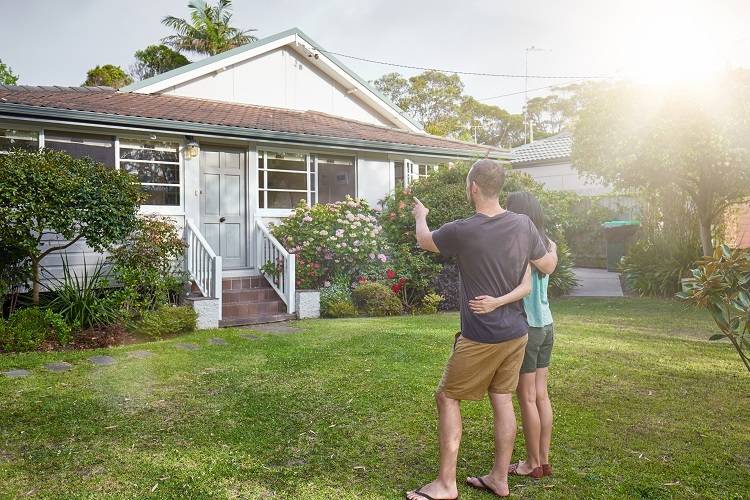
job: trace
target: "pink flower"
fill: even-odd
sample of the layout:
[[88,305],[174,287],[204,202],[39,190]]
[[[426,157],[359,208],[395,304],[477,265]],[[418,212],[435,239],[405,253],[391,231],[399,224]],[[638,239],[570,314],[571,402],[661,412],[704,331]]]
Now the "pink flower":
[[396,275],[394,271],[392,269],[388,269],[386,272],[386,275],[388,279],[394,279]]
[[379,260],[384,263],[387,261],[387,257],[383,254],[381,253],[377,255],[378,260]]
[[312,216],[306,215],[303,219],[304,222],[312,222],[313,220]]

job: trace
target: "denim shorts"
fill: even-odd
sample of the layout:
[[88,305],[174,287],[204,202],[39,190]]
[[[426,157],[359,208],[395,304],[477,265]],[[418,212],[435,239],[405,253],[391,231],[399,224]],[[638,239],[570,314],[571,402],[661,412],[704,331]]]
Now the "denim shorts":
[[521,367],[521,373],[532,373],[541,368],[547,368],[550,364],[552,349],[554,341],[553,323],[542,327],[529,327],[528,336],[528,342],[526,346],[524,358]]

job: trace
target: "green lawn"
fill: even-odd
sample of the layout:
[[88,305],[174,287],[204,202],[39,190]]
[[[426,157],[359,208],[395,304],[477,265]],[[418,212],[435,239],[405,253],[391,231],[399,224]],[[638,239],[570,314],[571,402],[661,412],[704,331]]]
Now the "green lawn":
[[[459,322],[456,314],[386,319],[323,320],[299,322],[305,333],[286,335],[258,334],[258,340],[242,340],[238,329],[203,332],[179,339],[96,352],[111,355],[119,361],[114,366],[92,367],[85,361],[93,352],[0,355],[0,370],[25,367],[34,373],[26,379],[0,378],[0,498],[25,496],[83,498],[99,496],[181,498],[402,498],[403,491],[433,479],[437,457],[433,394]],[[556,413],[552,461],[557,476],[540,481],[512,479],[511,490],[517,498],[750,498],[750,379],[729,345],[705,342],[714,325],[706,315],[671,302],[640,299],[566,299],[554,303],[557,339],[551,374],[551,394]],[[487,402],[463,403],[465,429],[458,477],[486,472],[492,462],[491,412]],[[56,375],[42,370],[43,364],[58,359],[76,364],[72,371]],[[127,352],[145,348],[155,352],[149,359],[128,359]],[[202,344],[198,351],[176,350],[175,344],[190,341]],[[490,498],[460,485],[462,498]],[[228,346],[208,346],[208,337],[223,337]]]

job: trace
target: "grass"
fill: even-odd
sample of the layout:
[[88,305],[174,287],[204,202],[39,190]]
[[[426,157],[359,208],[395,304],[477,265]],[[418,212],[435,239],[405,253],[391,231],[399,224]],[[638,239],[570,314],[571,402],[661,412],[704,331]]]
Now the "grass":
[[[0,379],[0,498],[24,496],[82,498],[105,496],[139,498],[402,498],[403,491],[433,479],[437,461],[436,418],[432,397],[459,322],[456,314],[385,319],[323,320],[299,322],[305,333],[289,335],[258,334],[258,340],[241,340],[239,330],[200,332],[180,339],[97,351],[115,356],[117,365],[93,368],[85,362],[94,352],[0,355],[0,369],[25,368],[34,371],[28,379]],[[706,315],[672,302],[643,299],[568,299],[555,302],[556,338],[550,389],[556,413],[552,460],[557,476],[540,481],[512,479],[511,492],[518,498],[750,498],[750,379],[729,345],[705,342],[714,325]],[[464,402],[464,438],[459,463],[459,477],[485,472],[492,463],[492,417],[488,402]],[[41,366],[58,359],[76,364],[74,370],[63,374],[46,373]],[[129,359],[126,352],[145,348],[155,352],[149,359]],[[175,350],[176,342],[200,342],[200,351]],[[490,497],[459,485],[464,499]],[[229,346],[208,346],[207,337],[224,337]],[[516,457],[523,446],[519,432]]]

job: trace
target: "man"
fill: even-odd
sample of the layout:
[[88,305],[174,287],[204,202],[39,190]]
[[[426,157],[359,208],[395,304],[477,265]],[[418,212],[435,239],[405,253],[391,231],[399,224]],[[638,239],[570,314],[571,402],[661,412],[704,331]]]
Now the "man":
[[457,499],[456,466],[462,430],[460,400],[481,400],[488,392],[494,414],[495,455],[493,469],[485,476],[467,478],[467,484],[501,496],[509,495],[507,477],[516,431],[516,423],[511,397],[516,388],[527,339],[528,324],[520,301],[530,290],[530,262],[543,273],[550,274],[557,265],[556,247],[548,252],[537,230],[528,217],[504,210],[498,202],[505,175],[504,168],[495,161],[486,159],[475,162],[467,176],[466,193],[476,212],[473,217],[448,223],[431,233],[425,221],[429,210],[415,198],[416,237],[421,248],[455,258],[460,272],[460,305],[461,329],[436,394],[439,419],[440,467],[437,480],[405,495],[410,500]]

